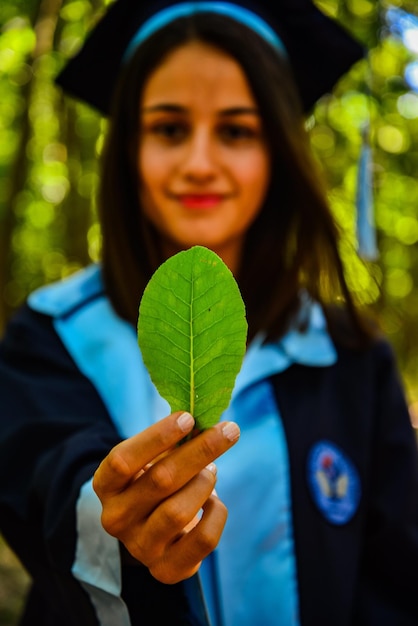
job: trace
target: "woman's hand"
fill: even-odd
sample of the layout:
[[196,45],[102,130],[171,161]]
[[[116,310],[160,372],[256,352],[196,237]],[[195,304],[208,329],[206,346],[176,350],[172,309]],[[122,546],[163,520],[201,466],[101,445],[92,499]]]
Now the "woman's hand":
[[135,436],[124,441],[113,448],[97,469],[94,477],[93,486],[103,505],[102,523],[105,530],[120,540],[135,559],[148,567],[152,575],[161,582],[171,584],[189,577],[197,571],[201,562],[217,545],[227,518],[226,507],[213,492],[216,479],[216,468],[213,461],[232,446],[239,438],[239,427],[232,422],[223,422],[192,438],[181,446],[175,445],[192,432],[194,420],[188,413],[174,413]]

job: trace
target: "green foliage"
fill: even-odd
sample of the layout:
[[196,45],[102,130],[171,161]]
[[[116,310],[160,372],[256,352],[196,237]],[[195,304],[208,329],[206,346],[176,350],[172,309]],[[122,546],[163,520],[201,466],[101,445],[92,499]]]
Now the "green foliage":
[[146,367],[161,396],[167,400],[172,411],[188,411],[195,417],[197,429],[202,430],[215,424],[229,404],[236,377],[240,369],[246,348],[247,328],[245,309],[238,286],[231,272],[215,253],[201,246],[195,246],[190,249],[176,254],[160,266],[152,277],[145,290],[140,303],[138,325],[138,341]]

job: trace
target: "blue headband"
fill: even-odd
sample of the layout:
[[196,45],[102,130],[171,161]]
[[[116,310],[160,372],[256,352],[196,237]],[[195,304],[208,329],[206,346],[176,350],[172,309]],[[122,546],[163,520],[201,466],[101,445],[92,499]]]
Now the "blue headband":
[[250,28],[270,44],[284,56],[287,56],[287,52],[282,41],[275,31],[260,17],[251,11],[247,9],[231,3],[225,2],[209,2],[188,2],[182,3],[166,8],[155,14],[144,23],[138,30],[130,42],[125,53],[124,58],[128,60],[137,47],[145,40],[157,31],[176,19],[190,16],[196,13],[210,12],[229,17],[241,23]]

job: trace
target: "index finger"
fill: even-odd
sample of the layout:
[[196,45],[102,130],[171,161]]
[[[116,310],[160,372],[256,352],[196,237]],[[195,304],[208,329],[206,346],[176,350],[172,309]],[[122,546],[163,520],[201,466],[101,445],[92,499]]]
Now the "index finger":
[[184,486],[205,468],[209,469],[211,463],[230,448],[238,441],[240,433],[239,426],[233,422],[220,422],[180,446],[176,447],[157,462],[152,464],[125,492],[126,497],[124,501],[126,511],[135,508],[135,515],[142,517],[146,516],[151,511],[155,510],[157,501],[161,502],[173,495],[178,495]]
[[96,492],[102,495],[119,492],[128,486],[131,481],[137,476],[140,471],[158,456],[170,449],[182,440],[185,436],[191,432],[195,423],[194,418],[188,413],[176,412],[164,418],[136,435],[125,440],[115,446],[103,460],[96,471],[94,477],[93,486]]

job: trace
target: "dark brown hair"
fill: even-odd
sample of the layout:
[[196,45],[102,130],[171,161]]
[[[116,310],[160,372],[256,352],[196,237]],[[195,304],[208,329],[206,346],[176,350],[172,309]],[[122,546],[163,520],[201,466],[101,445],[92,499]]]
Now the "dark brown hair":
[[262,209],[247,233],[241,265],[237,278],[246,306],[250,338],[262,329],[270,337],[277,337],[284,333],[293,315],[297,310],[302,289],[323,305],[332,336],[338,334],[331,305],[338,302],[350,323],[350,334],[358,345],[363,345],[372,334],[359,313],[347,286],[338,249],[339,232],[329,207],[318,169],[310,150],[301,106],[287,61],[250,29],[227,18],[209,14],[198,14],[192,17],[179,19],[154,34],[139,47],[123,69],[113,100],[108,137],[104,152],[102,184],[99,201],[103,240],[103,265],[106,287],[114,307],[121,316],[136,324],[140,297],[153,272],[164,259],[160,251],[158,234],[144,216],[139,202],[137,160],[139,136],[139,105],[145,83],[152,72],[172,50],[191,41],[197,40],[214,46],[231,55],[243,68],[259,107],[272,160],[271,184]]

